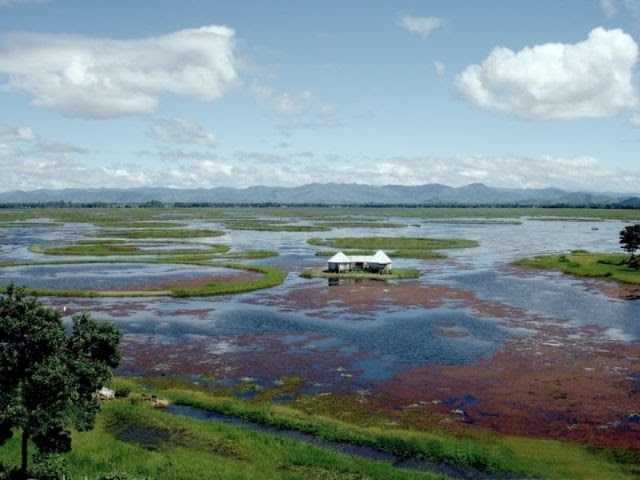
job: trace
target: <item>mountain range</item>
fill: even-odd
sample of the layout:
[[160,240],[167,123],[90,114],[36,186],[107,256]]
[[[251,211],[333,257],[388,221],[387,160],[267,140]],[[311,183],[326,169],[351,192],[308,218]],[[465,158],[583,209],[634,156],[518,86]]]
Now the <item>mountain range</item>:
[[529,189],[491,187],[478,182],[457,188],[440,184],[429,184],[414,186],[392,185],[376,186],[359,184],[315,183],[296,187],[253,186],[246,188],[217,187],[208,189],[185,189],[159,187],[82,189],[74,188],[54,190],[12,191],[0,193],[0,203],[6,204],[17,203],[45,203],[52,202],[93,203],[98,202],[132,204],[156,201],[167,203],[255,204],[318,204],[337,205],[341,204],[410,205],[586,205],[594,204],[640,207],[640,196],[611,193],[577,192],[553,188]]

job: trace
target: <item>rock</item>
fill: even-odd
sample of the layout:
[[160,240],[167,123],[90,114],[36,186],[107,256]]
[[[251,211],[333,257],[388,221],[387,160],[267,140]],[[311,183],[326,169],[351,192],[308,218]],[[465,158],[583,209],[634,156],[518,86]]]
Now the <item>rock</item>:
[[115,399],[115,391],[111,389],[104,387],[102,387],[97,393],[98,399],[104,401],[106,401]]

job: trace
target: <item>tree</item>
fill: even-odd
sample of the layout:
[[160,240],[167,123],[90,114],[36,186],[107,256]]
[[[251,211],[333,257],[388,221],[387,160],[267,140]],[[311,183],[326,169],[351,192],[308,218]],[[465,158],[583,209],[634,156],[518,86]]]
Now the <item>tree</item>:
[[620,240],[621,248],[630,254],[629,265],[636,269],[640,269],[640,262],[636,259],[635,254],[640,248],[640,224],[625,227],[620,233]]
[[96,393],[111,377],[112,371],[119,363],[118,346],[121,334],[112,324],[94,321],[87,313],[74,317],[71,332],[66,332],[59,312],[44,305],[35,298],[27,295],[24,290],[10,286],[0,300],[0,446],[7,442],[16,430],[21,430],[21,476],[28,475],[29,442],[33,442],[42,457],[71,450],[71,427],[84,431],[92,429],[99,406]]

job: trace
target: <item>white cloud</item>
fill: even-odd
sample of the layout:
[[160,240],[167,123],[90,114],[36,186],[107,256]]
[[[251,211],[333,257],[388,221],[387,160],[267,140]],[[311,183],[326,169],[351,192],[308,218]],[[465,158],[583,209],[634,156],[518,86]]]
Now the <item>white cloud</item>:
[[600,7],[606,18],[611,19],[622,13],[630,16],[636,20],[640,19],[640,0],[600,0]]
[[445,76],[446,71],[446,67],[444,63],[440,61],[435,61],[434,64],[435,71],[437,76],[441,78]]
[[181,118],[159,118],[152,121],[147,130],[147,136],[156,142],[174,144],[213,146],[217,143],[215,136],[202,125],[196,122]]
[[68,116],[98,119],[155,112],[163,93],[189,97],[208,102],[215,100],[222,96],[237,80],[236,61],[234,50],[234,31],[224,26],[207,26],[200,28],[183,30],[161,36],[130,40],[97,38],[75,35],[18,33],[5,35],[0,43],[0,74],[6,75],[9,89],[32,96],[34,105],[58,111]]
[[398,25],[402,28],[413,34],[417,35],[423,38],[427,38],[434,32],[442,27],[443,22],[441,18],[431,16],[429,17],[419,17],[408,15],[404,15],[399,18]]
[[600,7],[602,11],[607,18],[611,18],[615,16],[617,13],[617,7],[616,0],[600,0]]
[[636,128],[640,128],[640,112],[635,112],[631,115],[630,119],[630,125]]
[[308,130],[337,127],[342,124],[337,117],[337,112],[335,106],[318,100],[311,92],[306,90],[298,92],[277,91],[270,87],[260,84],[256,84],[251,87],[254,95],[269,106],[276,117],[276,127],[282,132],[288,135],[295,130]]
[[133,163],[122,164],[101,162],[98,166],[74,153],[48,153],[43,155],[36,152],[17,149],[5,152],[0,141],[0,166],[4,174],[0,190],[77,187],[113,187],[160,186],[190,188],[205,188],[218,186],[243,187],[254,185],[296,186],[316,182],[356,183],[377,185],[386,184],[416,185],[434,183],[460,186],[476,182],[502,187],[539,188],[553,186],[570,190],[611,191],[638,193],[640,182],[640,169],[615,169],[591,157],[517,156],[491,156],[481,155],[442,157],[428,155],[408,157],[360,157],[312,154],[304,151],[270,152],[241,151],[228,155],[222,155],[214,151],[164,150],[137,152],[147,158],[140,166]]
[[551,43],[525,48],[517,52],[504,47],[496,47],[481,64],[468,66],[456,79],[456,86],[463,98],[480,108],[514,115],[528,119],[567,119],[607,117],[616,115],[632,108],[639,103],[634,81],[634,70],[638,61],[638,46],[632,37],[619,29],[611,30],[596,28],[589,35],[587,40],[574,44]]

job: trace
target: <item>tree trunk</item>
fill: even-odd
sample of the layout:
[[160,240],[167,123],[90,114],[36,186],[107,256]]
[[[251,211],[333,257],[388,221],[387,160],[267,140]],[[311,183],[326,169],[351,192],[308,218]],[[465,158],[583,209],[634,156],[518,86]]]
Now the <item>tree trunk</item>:
[[21,474],[22,478],[26,479],[28,475],[28,449],[29,435],[27,431],[23,429],[22,436],[21,460]]

